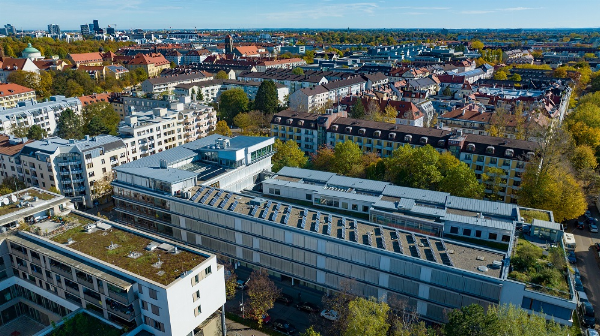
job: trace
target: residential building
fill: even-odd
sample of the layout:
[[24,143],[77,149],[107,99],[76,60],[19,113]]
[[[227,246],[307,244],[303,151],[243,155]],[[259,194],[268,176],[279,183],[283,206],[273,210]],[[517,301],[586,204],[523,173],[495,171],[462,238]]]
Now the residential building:
[[[0,238],[1,263],[0,290],[3,299],[1,309],[3,324],[19,316],[19,311],[45,326],[57,324],[67,315],[82,308],[136,335],[149,333],[159,336],[175,335],[214,334],[218,327],[219,320],[217,312],[225,303],[224,268],[217,263],[215,255],[151,234],[70,209],[63,197],[30,187],[12,198],[22,197],[29,207],[21,208],[8,218],[0,218],[0,223],[10,227],[16,217],[31,223],[32,231],[12,230]],[[56,233],[54,229],[60,225],[49,217],[58,215],[67,223],[64,227],[72,239]],[[115,253],[123,253],[123,258],[114,258]],[[45,201],[35,201],[36,197]]]
[[0,83],[0,111],[2,108],[6,109],[14,107],[20,102],[27,101],[35,100],[36,98],[35,90],[13,83],[3,84]]
[[112,77],[118,80],[129,73],[128,69],[120,65],[107,65],[109,66],[105,66],[105,75],[108,76]]
[[[418,312],[420,318],[439,323],[446,322],[449,310],[475,304],[485,306],[497,304],[513,304],[570,326],[577,299],[573,290],[561,293],[531,286],[508,276],[517,223],[521,223],[519,206],[455,197],[447,194],[394,186],[380,182],[332,176],[328,173],[301,170],[302,175],[285,172],[281,175],[262,173],[268,178],[262,185],[263,197],[253,197],[235,190],[262,186],[244,185],[258,177],[258,165],[270,165],[270,151],[263,138],[251,141],[246,137],[216,139],[207,137],[183,150],[179,148],[138,160],[116,168],[117,177],[113,183],[115,203],[119,221],[150,231],[157,231],[173,238],[227,256],[238,267],[265,268],[274,276],[327,293],[339,290],[347,280],[352,279],[353,292],[361,296],[378,298],[384,301],[401,301],[407,310]],[[244,152],[236,163],[223,154],[228,149]],[[506,245],[506,251],[481,247],[491,241]],[[334,211],[343,206],[345,196],[355,201],[347,203],[349,210],[342,215]],[[351,215],[352,211],[370,213],[370,220],[361,220]],[[320,207],[293,204],[300,198]],[[468,235],[474,243],[461,242]],[[270,200],[271,195],[285,201]],[[240,178],[238,183],[233,181],[235,175]],[[572,273],[565,276],[572,282]],[[159,218],[168,214],[167,220]]]
[[127,163],[127,155],[126,146],[120,138],[109,135],[101,135],[94,137],[87,136],[82,140],[70,140],[53,137],[28,143],[23,147],[19,155],[21,167],[16,168],[19,175],[27,185],[47,189],[51,187],[58,188],[63,195],[70,198],[78,207],[92,207],[98,203],[108,201],[107,197],[110,193],[110,182],[112,178],[112,168],[118,165]]
[[4,180],[4,178],[9,177],[21,179],[24,176],[20,162],[20,152],[24,145],[33,141],[26,138],[17,138],[11,135],[0,134],[0,180]]
[[67,109],[71,109],[76,113],[81,113],[81,102],[76,98],[67,98],[63,96],[53,96],[47,101],[39,103],[34,100],[19,102],[18,106],[5,110],[0,110],[0,133],[11,134],[15,128],[25,127],[28,128],[34,125],[38,125],[50,135],[54,134],[56,130],[58,120],[62,112]]
[[7,57],[0,57],[0,83],[8,83],[8,76],[14,71],[18,70],[36,73],[39,73],[39,69],[34,63],[31,59],[26,58],[22,58],[18,59]]
[[92,66],[103,66],[103,57],[102,53],[98,52],[92,52],[88,53],[70,54],[68,55],[68,59],[70,60],[72,65],[79,66],[83,65]]
[[241,57],[260,57],[264,55],[268,54],[265,49],[257,47],[258,46],[240,46],[234,48],[233,52],[236,56]]
[[147,73],[149,77],[156,77],[165,69],[170,68],[170,63],[162,54],[158,53],[153,53],[147,54],[138,53],[133,59],[123,65],[129,70],[133,71],[138,68],[142,68]]
[[[241,88],[247,95],[250,100],[254,100],[260,86],[261,82],[257,81],[241,81],[228,79],[226,80],[219,79],[215,80],[210,80],[187,84],[183,84],[177,85],[174,89],[174,94],[177,96],[189,96],[195,100],[199,91],[202,93],[203,98],[202,102],[207,103],[217,102],[219,97],[225,91],[236,88]],[[279,83],[275,83],[279,102],[280,105],[285,105],[286,97],[289,93],[289,88]]]
[[110,103],[110,102],[112,98],[112,94],[108,93],[98,93],[100,94],[95,94],[87,96],[82,96],[77,98],[81,101],[82,108],[84,108],[88,105],[90,104],[103,102]]
[[338,101],[347,96],[357,95],[365,91],[367,82],[362,76],[355,76],[344,79],[329,81],[327,83],[312,87],[300,89],[289,95],[289,105],[291,109],[304,112],[313,111]]
[[190,73],[172,75],[166,76],[162,76],[154,78],[150,78],[141,83],[142,91],[149,93],[162,92],[169,92],[173,91],[176,86],[180,84],[196,83],[197,82],[204,81],[212,79],[212,77],[207,77],[204,73],[200,72],[188,72]]
[[276,69],[264,72],[244,72],[237,76],[237,79],[243,81],[256,81],[271,80],[277,83],[288,86],[290,93],[291,94],[300,89],[313,87],[319,85],[328,83],[328,80],[325,75],[319,72],[314,72],[314,73],[305,71],[305,75],[294,75],[288,70]]
[[181,63],[182,65],[197,64],[202,63],[206,58],[212,54],[213,53],[208,50],[204,49],[196,49],[188,51],[185,55],[183,55]]
[[183,64],[183,56],[179,51],[174,49],[175,50],[170,50],[165,53],[164,56],[168,61],[173,63],[179,66]]
[[260,63],[256,66],[257,71],[264,72],[270,69],[292,69],[301,66],[306,65],[306,61],[300,58],[291,58],[287,59],[281,59],[270,61],[264,61]]

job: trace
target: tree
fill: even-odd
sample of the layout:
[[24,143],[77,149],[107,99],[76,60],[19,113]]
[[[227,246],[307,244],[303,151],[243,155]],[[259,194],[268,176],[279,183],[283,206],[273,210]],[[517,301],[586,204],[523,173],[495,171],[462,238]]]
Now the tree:
[[254,101],[254,108],[265,113],[273,113],[277,112],[277,108],[279,105],[278,93],[277,88],[275,84],[272,80],[266,80],[261,82]]
[[349,303],[353,300],[357,298],[357,284],[355,280],[351,279],[344,279],[340,281],[339,291],[335,291],[330,295],[324,295],[322,300],[324,308],[330,310],[337,312],[338,318],[334,321],[328,322],[326,326],[327,331],[332,335],[340,335],[344,333],[348,327],[349,321],[352,317],[349,310]]
[[393,151],[391,156],[384,159],[386,163],[387,173],[386,179],[398,185],[423,189],[434,189],[443,177],[438,168],[437,163],[439,159],[439,154],[434,148],[429,145],[417,148],[414,148],[409,145],[405,145]]
[[60,192],[58,188],[54,186],[50,186],[52,187],[48,188],[48,191],[56,194],[60,194]]
[[239,113],[247,111],[249,102],[248,96],[246,94],[241,88],[236,88],[225,91],[221,94],[219,99],[220,101],[219,108],[221,115],[221,117],[229,123],[232,122],[234,117]]
[[5,177],[0,185],[0,189],[4,191],[1,192],[3,192],[7,191],[6,194],[21,190],[25,188],[26,187],[25,183],[16,177],[14,176],[8,176],[10,177]]
[[352,318],[349,321],[348,326],[343,336],[375,336],[386,335],[390,326],[387,320],[387,315],[390,307],[384,302],[379,303],[374,298],[366,299],[359,297],[349,302],[349,314]]
[[357,119],[362,119],[364,118],[366,113],[362,101],[362,99],[358,98],[357,97],[357,102],[352,106],[351,111],[351,117]]
[[446,86],[442,92],[443,95],[446,96],[452,96],[452,92],[449,85],[447,86]]
[[293,67],[292,74],[297,75],[304,75],[304,71],[303,69],[299,67],[295,67],[294,69]]
[[305,332],[300,333],[300,336],[321,336],[321,334],[314,330],[314,329],[311,325],[309,328],[304,331]]
[[46,130],[41,128],[41,126],[37,125],[32,125],[29,129],[27,133],[27,136],[29,139],[40,140],[46,137],[48,135],[47,134]]
[[70,97],[78,97],[84,95],[84,89],[82,85],[81,85],[77,82],[75,80],[69,79],[67,82],[65,91],[64,92],[65,96]]
[[351,141],[346,141],[342,142],[339,142],[335,145],[332,165],[330,169],[334,172],[338,174],[345,175],[352,170],[354,165],[360,162],[362,155],[362,151],[359,146],[355,143]]
[[594,151],[590,146],[586,145],[581,145],[576,147],[572,155],[571,160],[573,166],[576,170],[580,172],[589,169],[595,169],[598,165]]
[[383,122],[394,123],[395,123],[398,112],[393,106],[389,105],[385,108],[383,115]]
[[274,307],[275,300],[280,296],[280,290],[269,278],[266,269],[262,268],[261,269],[255,270],[251,273],[248,283],[248,287],[249,305],[250,309],[248,313],[251,318],[258,321],[259,327],[262,326],[263,321],[263,317],[267,312],[270,309]]
[[250,117],[249,113],[238,113],[233,119],[233,123],[238,127],[243,130],[252,125],[253,125],[253,121]]
[[92,136],[103,134],[118,135],[118,125],[120,121],[120,117],[111,104],[107,102],[95,102],[97,103],[92,103],[85,106],[82,111],[83,126],[85,134]]
[[[568,122],[568,127],[572,137],[577,145],[583,145],[588,146],[594,149],[600,147],[600,128],[594,128],[587,125],[581,121],[577,121],[573,123]],[[571,121],[571,118],[568,119]]]
[[448,318],[448,322],[444,326],[445,335],[450,336],[463,336],[467,335],[472,336],[488,336],[497,335],[499,330],[501,329],[497,316],[493,315],[487,315],[484,311],[482,306],[474,304],[450,311]]
[[471,48],[474,49],[481,51],[479,52],[481,53],[484,47],[484,43],[479,40],[472,40],[470,44],[471,44]]
[[199,88],[197,93],[196,96],[196,100],[199,101],[204,101],[204,97],[201,89]]
[[497,167],[489,166],[485,168],[485,172],[482,177],[486,189],[491,190],[491,193],[485,195],[489,200],[496,201],[501,201],[505,197],[498,194],[503,191],[502,184],[506,184],[505,173],[504,169]]
[[229,79],[229,78],[228,74],[225,71],[221,70],[216,74],[215,79]]
[[170,68],[176,68],[177,66],[177,64],[171,61],[170,64]]
[[113,180],[112,174],[107,173],[99,179],[94,182],[92,186],[91,195],[93,199],[98,199],[108,195],[112,195],[113,189],[111,183]]
[[217,122],[216,127],[214,131],[214,133],[230,137],[232,136],[232,133],[226,122],[223,120]]
[[512,74],[509,79],[512,81],[515,81],[520,82],[522,78],[521,77],[520,75],[515,73],[516,74]]
[[71,109],[65,109],[61,114],[58,120],[57,125],[56,135],[64,139],[80,139],[83,137],[82,126],[82,121],[80,116]]
[[[440,191],[447,192],[455,196],[479,199],[482,198],[484,192],[484,188],[482,184],[478,182],[474,172],[467,164],[458,160],[458,159],[448,152],[444,152],[440,157],[438,165],[442,171],[442,165],[446,171],[442,173],[443,177],[439,184],[438,190]],[[448,161],[453,163],[445,163]]]
[[508,78],[506,72],[502,71],[498,71],[493,75],[494,80],[507,80]]
[[316,153],[310,153],[310,164],[312,169],[324,171],[330,171],[332,164],[334,160],[334,152],[332,148],[327,146],[323,146],[318,149]]
[[377,101],[373,99],[372,99],[368,101],[365,115],[365,119],[370,120],[379,121],[381,118],[381,110],[379,105]]
[[102,117],[96,115],[95,117],[94,115],[85,128],[86,132],[87,135],[94,136],[102,134],[108,134],[109,132],[108,128],[106,126],[103,121]]
[[303,167],[307,164],[308,159],[295,141],[291,140],[284,142],[276,138],[274,146],[275,152],[272,158],[273,168],[272,166],[272,171],[277,172],[284,167]]
[[566,68],[562,67],[559,67],[555,69],[553,75],[557,78],[566,78],[567,76],[567,72]]

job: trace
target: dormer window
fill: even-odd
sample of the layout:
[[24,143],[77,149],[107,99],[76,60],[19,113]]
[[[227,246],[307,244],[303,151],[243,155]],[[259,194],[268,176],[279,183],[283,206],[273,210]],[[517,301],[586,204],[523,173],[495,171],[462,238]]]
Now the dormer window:
[[391,140],[394,140],[396,136],[396,133],[392,133],[394,132],[388,134],[388,138]]
[[470,144],[467,145],[467,151],[472,152],[474,152],[476,148],[475,144],[470,143]]
[[428,142],[428,138],[426,137],[421,137],[420,139],[420,143],[423,144],[427,144]]
[[332,131],[337,131],[338,129],[338,125],[333,125],[332,127]]
[[286,124],[291,125],[293,123],[293,119],[287,119],[286,122]]
[[412,135],[405,135],[404,140],[405,142],[410,143],[412,140]]
[[486,149],[486,154],[494,154],[495,150],[494,146],[488,146]]
[[514,155],[514,150],[512,149],[506,149],[505,154],[506,157],[513,157]]
[[358,130],[358,134],[361,135],[365,135],[366,131],[366,129],[362,128]]
[[345,130],[347,133],[351,133],[352,131],[352,127],[349,126],[345,128]]
[[437,144],[439,148],[440,147],[444,147],[445,145],[445,140],[441,139],[443,140],[438,140]]
[[528,161],[531,160],[534,156],[535,155],[534,152],[527,152],[526,157],[526,158]]
[[382,131],[378,130],[374,132],[373,135],[375,137],[379,137],[381,136],[381,132]]
[[304,121],[303,120],[299,120],[298,122],[298,126],[302,126],[304,123]]

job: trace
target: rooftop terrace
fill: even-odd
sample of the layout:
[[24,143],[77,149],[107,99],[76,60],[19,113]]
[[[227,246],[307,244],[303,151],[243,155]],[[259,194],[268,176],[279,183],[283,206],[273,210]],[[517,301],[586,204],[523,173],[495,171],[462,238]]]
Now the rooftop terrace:
[[183,272],[189,271],[205,260],[206,256],[178,249],[169,244],[155,242],[143,235],[123,230],[115,226],[97,222],[96,227],[86,231],[87,226],[80,225],[50,239],[56,243],[63,244],[86,255],[93,257],[163,285],[168,285],[180,277]]
[[0,199],[0,223],[3,224],[9,223],[40,211],[40,206],[49,205],[56,202],[64,202],[65,200],[63,196],[51,193],[41,189],[35,188],[28,188],[21,191],[1,196]]
[[252,217],[258,220],[263,220],[290,227],[323,235],[357,244],[364,245],[411,257],[465,270],[497,277],[501,276],[502,262],[506,255],[502,252],[480,248],[463,243],[383,226],[332,213],[327,213],[314,209],[301,207],[265,199],[258,199],[210,187],[200,186],[192,189],[190,201]]

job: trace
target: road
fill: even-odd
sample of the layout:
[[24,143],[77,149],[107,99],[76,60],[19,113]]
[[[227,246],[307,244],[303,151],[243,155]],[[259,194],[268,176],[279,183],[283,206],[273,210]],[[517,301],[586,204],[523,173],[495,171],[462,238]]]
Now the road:
[[[600,272],[599,261],[597,258],[597,253],[595,249],[592,245],[600,241],[600,233],[591,233],[587,228],[583,229],[576,229],[572,223],[569,223],[567,230],[575,235],[577,246],[575,251],[578,261],[576,265],[579,269],[588,298],[594,307],[596,317],[596,321],[600,321]],[[593,204],[589,209],[594,217],[600,218],[600,215]]]

